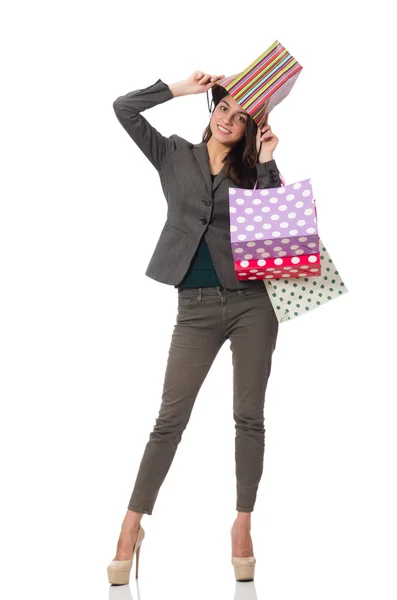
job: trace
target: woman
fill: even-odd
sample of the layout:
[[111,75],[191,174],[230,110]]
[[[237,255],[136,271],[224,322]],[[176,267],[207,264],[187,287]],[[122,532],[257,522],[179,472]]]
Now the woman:
[[[255,560],[250,532],[252,512],[263,467],[264,441],[264,398],[278,331],[278,322],[263,282],[259,280],[239,281],[236,277],[230,241],[228,189],[233,186],[252,188],[257,181],[260,188],[279,187],[281,183],[273,153],[279,141],[268,124],[259,128],[251,117],[227,91],[215,83],[220,78],[196,70],[188,79],[169,85],[159,80],[152,86],[120,97],[113,104],[116,115],[123,127],[158,171],[168,206],[167,220],[146,273],[158,281],[174,285],[178,290],[178,311],[170,348],[159,415],[144,452],[118,540],[116,555],[108,567],[109,583],[128,583],[133,558],[136,551],[136,578],[138,574],[139,553],[144,534],[141,524],[142,514],[151,514],[160,488],[170,467],[200,388],[221,346],[230,338],[233,360],[233,412],[236,430],[235,444],[237,491],[237,516],[232,528],[232,560],[237,580],[253,580]],[[178,96],[207,92],[211,87],[215,106],[201,143],[195,145],[176,135],[163,137],[141,114],[146,109]]]

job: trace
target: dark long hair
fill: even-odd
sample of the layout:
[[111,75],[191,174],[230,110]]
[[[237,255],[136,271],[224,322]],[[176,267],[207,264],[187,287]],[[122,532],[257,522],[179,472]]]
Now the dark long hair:
[[[256,165],[258,154],[256,148],[256,142],[257,126],[252,118],[248,115],[244,134],[241,140],[232,146],[225,158],[224,163],[226,174],[234,183],[238,187],[247,188],[249,189],[254,187],[257,177]],[[223,97],[229,94],[222,86],[214,85],[211,89],[215,108]],[[202,142],[207,142],[212,136],[211,128],[209,123],[203,133]]]

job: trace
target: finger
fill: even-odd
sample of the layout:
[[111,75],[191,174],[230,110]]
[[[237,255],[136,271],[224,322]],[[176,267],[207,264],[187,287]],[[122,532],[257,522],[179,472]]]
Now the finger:
[[200,83],[206,76],[206,74],[202,72],[198,72],[198,74],[197,78]]
[[269,113],[267,112],[265,116],[264,125],[267,125],[268,123],[268,119]]
[[199,82],[200,83],[204,83],[206,79],[207,80],[210,79],[211,76],[208,74],[204,74],[201,78]]
[[210,86],[210,87],[214,87],[212,86],[216,85],[217,81],[223,78],[225,76],[217,76],[215,75],[211,77]]
[[212,88],[215,84],[215,82],[211,82],[211,80],[209,83],[205,84],[205,90],[207,90],[207,91]]
[[258,127],[257,132],[257,134],[259,137],[263,135],[263,133],[267,130],[263,127],[261,128],[259,127]]

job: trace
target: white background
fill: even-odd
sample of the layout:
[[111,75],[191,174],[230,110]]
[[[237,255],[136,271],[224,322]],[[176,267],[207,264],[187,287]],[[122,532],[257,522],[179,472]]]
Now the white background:
[[[159,409],[169,344],[176,317],[176,290],[144,275],[167,214],[158,174],[115,119],[112,103],[119,95],[151,85],[160,78],[168,84],[187,78],[194,70],[230,75],[243,70],[278,38],[304,67],[291,93],[270,115],[269,122],[280,141],[273,157],[288,184],[311,176],[317,204],[320,233],[350,292],[308,314],[281,325],[265,405],[266,446],[264,470],[252,519],[252,536],[257,563],[255,583],[236,584],[230,558],[230,527],[235,517],[234,424],[232,413],[232,369],[229,342],[223,346],[198,396],[191,418],[151,516],[142,518],[146,534],[140,561],[140,598],[308,599],[395,599],[397,544],[395,341],[395,222],[396,96],[393,91],[396,56],[392,20],[385,3],[261,2],[137,3],[124,0],[80,2],[19,2],[3,8],[2,23],[0,290],[2,507],[0,512],[2,589],[6,598],[124,598],[137,597],[134,575],[129,588],[109,588],[105,566],[115,555],[117,539],[143,451]],[[164,135],[176,134],[198,143],[209,119],[205,94],[172,99],[144,115]]]

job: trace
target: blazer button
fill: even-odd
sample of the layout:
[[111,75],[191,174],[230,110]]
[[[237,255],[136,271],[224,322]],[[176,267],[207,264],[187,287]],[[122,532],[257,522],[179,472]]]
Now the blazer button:
[[211,204],[211,200],[205,198],[202,200],[203,202],[206,206],[210,206]]
[[204,225],[208,223],[208,219],[204,218],[200,218],[200,219]]

